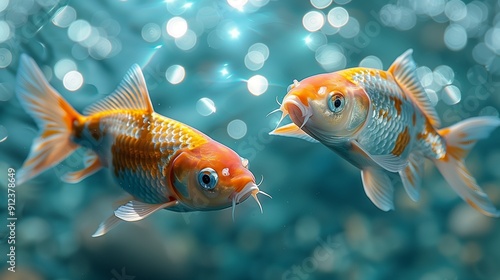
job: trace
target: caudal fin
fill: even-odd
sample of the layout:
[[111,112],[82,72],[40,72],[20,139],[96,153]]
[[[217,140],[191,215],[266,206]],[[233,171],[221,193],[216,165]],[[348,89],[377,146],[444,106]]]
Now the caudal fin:
[[464,159],[477,141],[488,137],[492,131],[500,125],[500,119],[493,117],[478,117],[465,120],[447,128],[439,130],[440,135],[444,137],[447,145],[445,157],[435,161],[437,167],[446,180],[459,195],[469,204],[477,210],[486,215],[494,217],[500,217],[500,212],[495,207],[486,194],[477,184],[475,180],[466,168],[464,163]]
[[84,117],[79,114],[49,85],[41,71],[32,58],[24,54],[20,57],[20,63],[17,75],[16,94],[22,106],[28,114],[30,114],[39,127],[39,134],[32,144],[28,157],[17,174],[18,183],[20,184],[36,176],[47,169],[57,164],[71,154],[78,146],[70,140],[72,124],[75,120],[79,120]]

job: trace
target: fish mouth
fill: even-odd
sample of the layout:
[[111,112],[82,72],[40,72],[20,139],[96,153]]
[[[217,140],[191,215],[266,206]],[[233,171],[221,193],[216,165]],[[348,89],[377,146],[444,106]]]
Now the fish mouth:
[[261,183],[257,184],[254,182],[250,182],[246,184],[244,188],[239,191],[233,193],[230,197],[232,201],[232,217],[234,222],[234,220],[235,206],[245,200],[251,195],[259,206],[261,213],[263,213],[262,205],[261,204],[257,196],[259,193],[264,195],[270,198],[272,198],[270,195],[260,190],[259,187],[261,184],[263,180],[262,179]]
[[282,111],[288,113],[292,121],[301,128],[305,125],[313,114],[310,107],[303,104],[297,96],[292,95],[286,97],[283,102]]

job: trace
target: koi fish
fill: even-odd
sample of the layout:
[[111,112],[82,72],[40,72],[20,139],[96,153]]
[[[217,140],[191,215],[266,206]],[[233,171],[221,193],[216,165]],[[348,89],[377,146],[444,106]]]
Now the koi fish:
[[248,169],[248,161],[229,148],[213,140],[198,130],[154,112],[141,68],[137,65],[133,65],[115,92],[87,108],[84,115],[79,113],[50,86],[33,59],[23,54],[21,58],[17,78],[16,92],[22,106],[33,118],[41,131],[32,146],[27,159],[18,173],[18,183],[21,184],[62,161],[81,146],[86,150],[83,169],[65,174],[61,180],[71,183],[76,183],[95,173],[104,167],[109,168],[114,179],[131,197],[126,203],[122,203],[109,218],[100,224],[93,237],[104,235],[121,221],[140,221],[160,209],[176,211],[201,211],[221,209],[233,206],[233,219],[235,205],[244,201],[251,195],[263,211],[256,194],[269,195],[260,190],[253,175]]
[[440,121],[416,75],[416,66],[410,49],[396,59],[387,71],[359,67],[309,77],[299,82],[295,79],[278,110],[283,112],[279,124],[288,114],[293,123],[276,128],[269,134],[295,137],[324,144],[360,170],[365,193],[374,204],[383,211],[394,209],[393,200],[393,185],[389,177],[393,174],[398,174],[409,197],[414,201],[418,200],[423,175],[425,158],[432,160],[442,175],[460,197],[477,210],[488,216],[499,217],[500,213],[491,202],[487,195],[478,185],[464,164],[464,159],[478,140],[487,138],[492,131],[500,125],[500,119],[495,117],[477,117],[464,120],[450,127],[440,129]]

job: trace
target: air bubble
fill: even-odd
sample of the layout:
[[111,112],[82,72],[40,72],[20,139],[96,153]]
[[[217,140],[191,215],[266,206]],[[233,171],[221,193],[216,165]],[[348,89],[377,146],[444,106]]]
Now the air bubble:
[[227,127],[227,131],[228,135],[234,139],[240,139],[244,137],[246,135],[247,131],[247,126],[245,122],[241,120],[237,119],[235,119],[229,123]]
[[192,49],[196,44],[197,42],[197,37],[194,31],[190,30],[186,30],[188,31],[182,37],[178,38],[175,39],[175,43],[178,48],[185,51]]
[[447,85],[443,90],[441,99],[448,105],[453,105],[459,103],[461,99],[461,93],[459,88],[454,85]]
[[196,104],[196,109],[199,114],[203,116],[208,116],[216,112],[216,108],[214,103],[211,99],[204,97],[200,99],[199,99]]
[[12,54],[9,49],[4,48],[0,48],[0,68],[5,68],[9,66],[11,64],[12,60]]
[[324,16],[321,12],[315,11],[310,11],[303,16],[303,18],[302,22],[305,29],[311,32],[313,32],[317,31],[323,27],[325,21]]
[[247,82],[247,87],[250,93],[256,96],[258,96],[262,94],[267,91],[268,87],[268,81],[264,76],[260,75],[255,75],[250,78]]
[[341,7],[335,7],[328,12],[327,18],[330,25],[336,28],[339,28],[347,24],[347,23],[349,19],[349,14],[345,8]]
[[463,26],[456,24],[451,24],[446,28],[444,36],[444,41],[446,45],[450,50],[457,51],[462,49],[466,46],[467,40],[467,34],[465,29]]
[[161,30],[160,26],[154,23],[148,23],[143,26],[141,33],[142,38],[147,42],[154,42],[158,40],[161,36]]
[[185,68],[180,65],[171,65],[167,70],[165,75],[166,75],[167,82],[168,81],[172,84],[178,84],[182,82],[184,80],[185,76]]
[[188,30],[188,26],[187,22],[184,18],[180,17],[173,17],[167,22],[166,26],[166,30],[169,35],[174,38],[179,38],[183,36],[187,31]]
[[359,66],[362,67],[377,69],[383,69],[383,65],[381,60],[377,57],[371,55],[366,57],[360,62]]
[[63,78],[63,84],[65,88],[71,91],[75,91],[79,89],[83,84],[83,77],[81,73],[75,70],[74,70],[65,74]]
[[60,8],[59,8],[52,20],[53,24],[57,26],[62,28],[66,28],[69,27],[72,22],[76,20],[76,11],[73,7],[69,6],[65,6]]

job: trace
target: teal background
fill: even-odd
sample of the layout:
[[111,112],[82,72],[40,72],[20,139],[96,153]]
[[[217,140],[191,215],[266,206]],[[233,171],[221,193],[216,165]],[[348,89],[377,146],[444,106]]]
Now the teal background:
[[[279,114],[266,115],[277,107],[292,80],[359,65],[366,56],[377,56],[384,70],[405,50],[413,47],[416,63],[433,71],[443,64],[454,70],[454,79],[448,81],[461,91],[453,103],[433,73],[428,89],[435,90],[436,109],[445,127],[470,116],[497,115],[500,105],[500,41],[500,1],[344,1],[335,2],[322,9],[315,8],[309,0],[249,1],[240,12],[223,0],[183,1],[78,1],[0,0],[1,20],[9,26],[0,28],[0,108],[0,217],[7,217],[7,168],[19,169],[37,132],[34,121],[24,112],[14,94],[16,72],[21,52],[31,55],[42,68],[53,86],[79,111],[113,91],[132,64],[138,63],[143,68],[155,111],[195,127],[249,159],[250,168],[257,178],[263,177],[262,190],[272,195],[273,200],[262,196],[263,215],[251,199],[236,207],[235,222],[231,218],[231,210],[187,213],[161,211],[140,222],[123,224],[99,239],[90,237],[97,227],[114,209],[113,203],[125,195],[105,169],[75,185],[66,184],[59,179],[62,174],[80,167],[80,158],[74,156],[36,178],[16,188],[16,273],[7,272],[6,260],[8,229],[1,225],[0,279],[298,279],[500,279],[500,221],[477,213],[456,195],[431,163],[427,161],[420,201],[410,201],[401,185],[395,187],[395,211],[381,212],[364,194],[359,171],[323,146],[296,139],[268,136],[279,118]],[[496,205],[500,207],[500,128],[489,139],[479,142],[466,161],[471,172]],[[102,53],[72,40],[68,28],[53,24],[57,11],[66,5],[73,7],[77,19],[88,21],[111,46]],[[325,17],[333,7],[343,7],[359,24],[359,31],[345,37],[327,28],[314,32],[307,31],[301,21],[308,11],[320,11]],[[196,34],[197,44],[189,50],[181,50],[165,30],[166,22],[174,16],[183,17]],[[62,59],[71,59],[85,80],[77,91],[68,91],[54,72],[56,63]],[[253,43],[264,43],[269,49],[269,55],[262,68],[252,71],[245,66],[244,59]],[[246,82],[254,75],[263,75],[270,84],[261,96],[250,95]],[[165,72],[174,63],[184,67],[187,76],[175,86],[166,80]],[[228,124],[235,119],[243,121],[247,128],[244,136],[237,140],[228,134]],[[205,97],[214,101],[216,112],[207,116],[201,114],[196,102]],[[144,25],[153,23],[160,27],[161,35],[150,43],[143,36]],[[455,49],[450,45],[461,33],[452,33],[450,27],[467,31],[466,44]],[[207,8],[215,19],[213,26],[200,24],[200,10]],[[316,58],[326,56],[326,61],[342,61],[337,65],[325,67]],[[338,51],[322,56],[319,50],[325,44]],[[238,28],[238,38],[231,37],[231,28]],[[465,6],[467,15],[454,17]],[[306,43],[307,35],[320,40]]]

